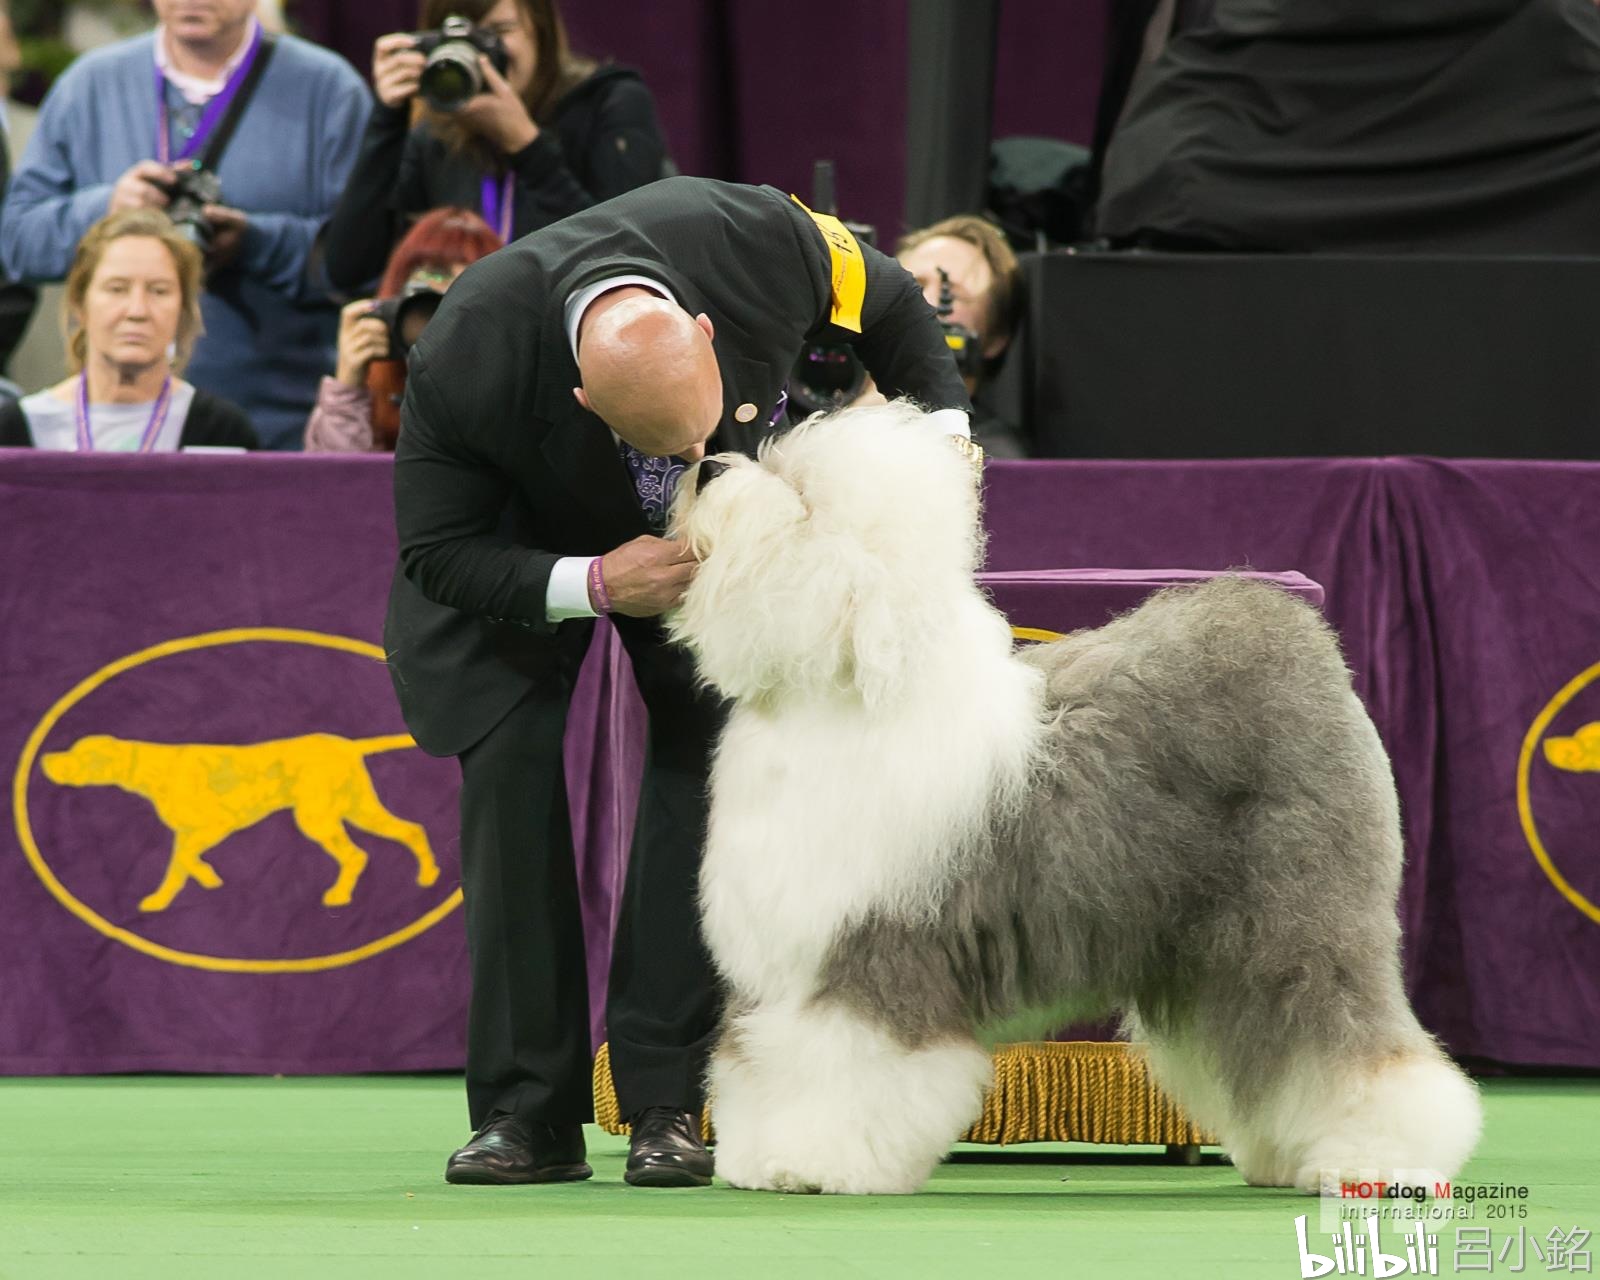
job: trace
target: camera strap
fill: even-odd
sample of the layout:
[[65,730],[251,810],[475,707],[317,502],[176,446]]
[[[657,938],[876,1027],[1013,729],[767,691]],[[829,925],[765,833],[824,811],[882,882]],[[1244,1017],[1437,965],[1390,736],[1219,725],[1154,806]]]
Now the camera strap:
[[[175,158],[179,162],[189,161],[193,167],[215,171],[245,109],[267,68],[277,41],[257,26],[254,44],[222,89],[207,102],[192,137]],[[165,77],[158,65],[155,71],[158,112],[157,158],[163,163],[172,163]]]

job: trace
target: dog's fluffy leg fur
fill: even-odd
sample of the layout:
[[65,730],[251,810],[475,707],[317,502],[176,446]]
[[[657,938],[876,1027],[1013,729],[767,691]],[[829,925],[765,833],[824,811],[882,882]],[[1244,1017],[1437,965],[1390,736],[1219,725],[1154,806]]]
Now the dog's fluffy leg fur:
[[846,1008],[819,1002],[776,1004],[745,1011],[729,1020],[712,1062],[711,1085],[718,1131],[717,1171],[733,1185],[749,1189],[854,1194],[910,1194],[921,1186],[957,1136],[977,1118],[992,1075],[990,1058],[973,1040],[949,1040],[912,1049]]
[[1329,1029],[1325,1038],[1305,1037],[1289,1051],[1271,1050],[1272,1072],[1246,1089],[1225,1064],[1241,1054],[1242,1044],[1228,1037],[1240,1020],[1214,1014],[1179,1031],[1129,1027],[1149,1042],[1153,1077],[1201,1126],[1217,1132],[1240,1174],[1249,1185],[1294,1187],[1305,1193],[1336,1192],[1339,1182],[1377,1180],[1430,1187],[1455,1175],[1470,1154],[1481,1131],[1481,1104],[1476,1088],[1428,1037],[1402,1002],[1394,1007],[1397,1038],[1385,1034],[1366,1041]]

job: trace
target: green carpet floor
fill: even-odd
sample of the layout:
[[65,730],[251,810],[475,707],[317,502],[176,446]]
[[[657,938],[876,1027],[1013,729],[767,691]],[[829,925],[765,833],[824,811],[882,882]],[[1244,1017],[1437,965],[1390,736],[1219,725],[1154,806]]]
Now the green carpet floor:
[[[138,1078],[0,1081],[0,1276],[7,1280],[370,1280],[483,1276],[772,1280],[919,1277],[1298,1277],[1294,1216],[1318,1211],[1316,1202],[1287,1192],[1251,1190],[1220,1162],[1184,1169],[1104,1147],[1014,1147],[996,1163],[972,1163],[967,1155],[939,1168],[925,1194],[907,1198],[846,1198],[631,1189],[621,1179],[625,1142],[591,1130],[592,1183],[536,1188],[452,1188],[440,1178],[445,1154],[465,1136],[459,1080],[406,1077],[321,1079]],[[1520,1225],[1542,1240],[1552,1228],[1600,1231],[1600,1080],[1486,1082],[1487,1130],[1478,1155],[1463,1180],[1528,1184],[1527,1218],[1471,1224],[1492,1229],[1495,1252]],[[1440,1230],[1439,1273],[1454,1274],[1454,1228]],[[1525,1274],[1547,1273],[1530,1252]]]

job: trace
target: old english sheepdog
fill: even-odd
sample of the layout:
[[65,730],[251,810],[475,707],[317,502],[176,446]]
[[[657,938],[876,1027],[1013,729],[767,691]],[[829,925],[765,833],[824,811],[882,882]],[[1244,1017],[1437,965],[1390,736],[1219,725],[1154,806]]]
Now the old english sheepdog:
[[1471,1151],[1481,1126],[1477,1091],[1417,1022],[1402,988],[1396,908],[1402,853],[1397,799],[1387,758],[1322,617],[1286,592],[1235,577],[1161,593],[1110,625],[1016,653],[1008,624],[974,582],[982,541],[972,468],[912,405],[897,403],[811,420],[766,447],[759,460],[719,455],[685,478],[672,519],[701,560],[696,578],[667,625],[733,707],[716,755],[701,893],[705,935],[730,997],[711,1072],[719,1174],[741,1188],[850,1193],[912,1193],[978,1113],[992,1073],[986,1042],[1117,1010],[1148,1045],[1156,1080],[1224,1144],[1247,1183],[1315,1191],[1337,1177],[1453,1176]]

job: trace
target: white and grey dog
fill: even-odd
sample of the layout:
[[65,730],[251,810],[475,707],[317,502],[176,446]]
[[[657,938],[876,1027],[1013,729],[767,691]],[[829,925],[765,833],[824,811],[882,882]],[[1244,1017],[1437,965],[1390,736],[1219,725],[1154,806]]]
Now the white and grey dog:
[[1477,1092],[1415,1020],[1401,985],[1396,903],[1402,855],[1396,796],[1386,756],[1321,616],[1286,592],[1235,578],[1163,593],[1110,625],[1016,654],[1007,623],[974,584],[982,537],[971,465],[909,405],[894,404],[810,420],[751,459],[723,455],[687,477],[672,518],[702,562],[669,626],[733,709],[716,756],[701,896],[707,942],[729,989],[729,1008],[711,1069],[718,1172],[738,1187],[854,1193],[911,1193],[979,1113],[991,1072],[986,1040],[1119,1009],[1150,1047],[1155,1077],[1200,1124],[1220,1134],[1247,1182],[1314,1191],[1331,1176],[1455,1174],[1481,1127]]

